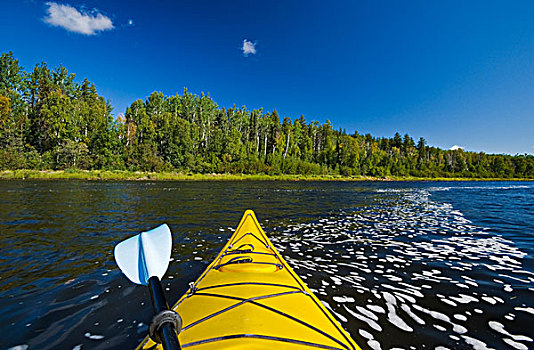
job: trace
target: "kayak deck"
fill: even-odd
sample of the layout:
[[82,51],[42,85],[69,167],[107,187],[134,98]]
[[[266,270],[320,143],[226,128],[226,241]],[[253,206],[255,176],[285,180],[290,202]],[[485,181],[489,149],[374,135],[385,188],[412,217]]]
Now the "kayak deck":
[[[286,349],[328,349],[351,350],[360,349],[348,334],[283,259],[273,246],[261,228],[253,211],[247,210],[234,234],[215,259],[173,308],[182,317],[183,326],[178,338],[182,347],[202,350],[209,349],[271,349],[276,346]],[[151,340],[147,338],[139,345],[138,349],[161,349]]]

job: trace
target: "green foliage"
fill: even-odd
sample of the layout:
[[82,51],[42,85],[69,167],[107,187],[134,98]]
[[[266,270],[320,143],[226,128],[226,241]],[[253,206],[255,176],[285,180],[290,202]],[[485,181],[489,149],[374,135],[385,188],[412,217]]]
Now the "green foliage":
[[145,100],[136,100],[115,121],[110,103],[97,93],[95,85],[86,79],[77,84],[74,75],[61,66],[50,70],[45,63],[37,64],[31,72],[25,74],[11,52],[0,55],[0,169],[69,169],[73,176],[83,176],[72,169],[97,171],[99,176],[123,176],[116,173],[100,173],[99,170],[160,172],[171,171],[205,173],[258,174],[282,176],[290,175],[335,176],[351,176],[439,178],[534,178],[534,155],[492,155],[471,152],[443,150],[428,146],[422,137],[415,143],[412,137],[397,133],[391,138],[375,138],[370,135],[348,134],[343,130],[335,130],[330,121],[320,125],[317,121],[307,122],[304,116],[294,120],[285,117],[281,119],[277,111],[249,110],[245,107],[219,108],[208,94],[194,95],[184,89],[182,95],[166,96],[160,92],[154,92]]
[[8,97],[0,95],[0,117],[2,118],[0,121],[1,122],[0,127],[4,127],[5,123],[7,122],[3,119],[8,117],[10,113],[11,109],[11,105],[10,100]]

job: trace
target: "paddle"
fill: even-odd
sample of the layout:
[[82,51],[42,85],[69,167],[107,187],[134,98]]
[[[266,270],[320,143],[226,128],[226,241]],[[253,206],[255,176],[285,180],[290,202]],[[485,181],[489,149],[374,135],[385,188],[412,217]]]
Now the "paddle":
[[160,280],[166,272],[170,260],[172,245],[171,231],[167,225],[163,224],[155,229],[141,233],[125,240],[116,245],[114,251],[115,260],[120,269],[128,279],[137,284],[144,285],[149,287],[155,315],[150,325],[149,330],[150,337],[157,343],[162,343],[165,350],[175,350],[180,348],[177,336],[181,329],[181,319],[177,313],[169,309],[161,284]]

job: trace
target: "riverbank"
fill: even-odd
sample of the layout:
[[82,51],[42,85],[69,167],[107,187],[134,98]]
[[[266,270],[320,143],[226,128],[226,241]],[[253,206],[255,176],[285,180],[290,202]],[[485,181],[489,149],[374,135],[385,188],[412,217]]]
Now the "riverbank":
[[447,178],[443,177],[435,178],[403,177],[384,177],[386,178],[363,176],[352,176],[350,177],[338,175],[273,175],[257,174],[253,175],[245,174],[200,174],[173,172],[164,172],[160,173],[148,172],[88,170],[6,170],[0,172],[0,180],[11,180],[40,179],[44,180],[61,179],[96,180],[113,180],[146,181],[172,180],[177,181],[243,181],[247,180],[266,181],[534,181],[534,179],[489,178]]

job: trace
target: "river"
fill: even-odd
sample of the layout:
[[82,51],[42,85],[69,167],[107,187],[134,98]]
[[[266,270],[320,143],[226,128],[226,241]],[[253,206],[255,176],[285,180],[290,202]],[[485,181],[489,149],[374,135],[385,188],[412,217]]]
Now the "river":
[[113,260],[113,247],[121,240],[166,222],[173,232],[172,260],[163,282],[170,303],[174,303],[210,262],[236,227],[245,209],[253,209],[264,229],[282,255],[364,349],[534,349],[534,182],[146,182],[70,181],[0,181],[0,349],[100,349],[133,348],[146,334],[152,313],[148,291],[131,283],[120,273]]

